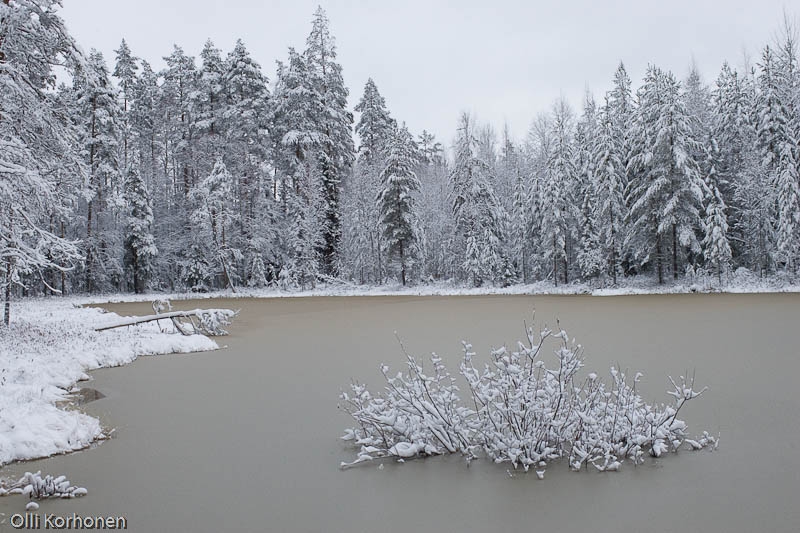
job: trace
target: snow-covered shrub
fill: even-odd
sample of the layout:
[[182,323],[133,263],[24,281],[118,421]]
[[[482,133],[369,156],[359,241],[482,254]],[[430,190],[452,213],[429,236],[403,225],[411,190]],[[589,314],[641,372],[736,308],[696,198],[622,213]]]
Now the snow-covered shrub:
[[[636,373],[632,379],[612,366],[608,385],[594,373],[583,373],[583,350],[561,330],[555,333],[546,329],[537,335],[531,327],[527,331],[527,344],[519,343],[516,352],[502,348],[492,351],[490,360],[481,368],[475,367],[472,346],[466,342],[459,372],[466,383],[469,396],[467,403],[460,397],[457,382],[435,354],[431,357],[432,373],[426,374],[421,362],[407,355],[406,371],[391,375],[387,366],[380,367],[387,383],[382,393],[373,395],[364,384],[352,383],[349,392],[342,392],[343,408],[357,421],[357,426],[347,430],[342,438],[361,446],[356,460],[340,465],[346,467],[370,460],[388,457],[409,458],[460,452],[469,461],[482,454],[498,463],[509,462],[516,468],[544,467],[550,461],[566,458],[570,467],[575,470],[592,465],[599,470],[616,470],[626,458],[635,464],[643,462],[646,455],[657,457],[680,448],[686,443],[693,449],[716,446],[717,440],[707,434],[696,440],[687,439],[686,424],[676,416],[685,403],[701,395],[705,390],[694,390],[694,378],[681,377],[676,381],[670,378],[672,403],[667,405],[648,405],[636,390],[642,374]],[[554,364],[548,366],[540,355],[548,339],[558,341]]]
[[26,472],[19,480],[11,484],[8,488],[0,487],[0,496],[19,494],[25,495],[32,499],[61,498],[73,498],[83,496],[87,494],[87,490],[85,488],[74,486],[63,475],[56,477],[49,475],[42,477],[41,471],[34,473]]

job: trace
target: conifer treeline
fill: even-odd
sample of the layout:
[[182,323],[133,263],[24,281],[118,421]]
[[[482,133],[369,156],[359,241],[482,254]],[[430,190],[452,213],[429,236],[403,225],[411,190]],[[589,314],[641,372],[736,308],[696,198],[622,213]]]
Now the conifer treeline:
[[[682,276],[686,269],[706,269],[723,280],[733,269],[744,267],[760,274],[796,273],[800,256],[800,80],[793,29],[788,23],[777,46],[765,47],[756,65],[739,73],[726,63],[711,88],[705,85],[694,67],[685,81],[652,65],[635,92],[622,63],[614,76],[614,87],[598,103],[588,93],[579,116],[562,100],[533,121],[528,136],[520,142],[463,114],[449,157],[430,132],[415,137],[392,117],[375,83],[369,79],[354,114],[347,108],[348,93],[325,11],[317,9],[304,51],[290,50],[271,82],[240,40],[226,55],[208,41],[196,61],[176,45],[159,73],[121,42],[110,70],[98,51],[83,55],[58,17],[54,0],[1,0],[0,5],[0,255],[4,288],[33,293],[212,289],[243,286],[309,287],[332,278],[371,284],[451,279],[476,285],[502,285],[548,279],[564,284],[578,279],[617,285],[624,276],[646,273],[661,281]],[[71,72],[71,83],[55,87],[54,66]]]

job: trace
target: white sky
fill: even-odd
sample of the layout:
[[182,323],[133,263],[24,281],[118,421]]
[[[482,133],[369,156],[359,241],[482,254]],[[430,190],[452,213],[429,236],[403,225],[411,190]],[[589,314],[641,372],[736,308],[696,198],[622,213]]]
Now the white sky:
[[[755,59],[780,27],[784,7],[791,10],[793,4],[778,0],[566,1],[557,2],[492,0],[364,2],[333,0],[321,4],[329,16],[352,106],[359,100],[368,76],[374,78],[394,117],[417,133],[426,128],[447,144],[452,139],[461,110],[475,112],[479,120],[491,122],[499,132],[505,120],[520,139],[537,113],[548,109],[562,93],[579,111],[585,89],[589,87],[598,99],[608,90],[618,61],[623,60],[636,88],[649,62],[684,76],[693,57],[707,82],[713,82],[725,58],[735,66],[742,65],[745,50]],[[213,0],[64,0],[62,15],[83,49],[98,48],[112,67],[115,50],[123,36],[135,54],[160,69],[174,42],[196,57],[209,36],[226,54],[240,37],[272,81],[276,59],[285,60],[288,46],[303,49],[313,13],[319,1]],[[789,14],[800,15],[796,8]]]

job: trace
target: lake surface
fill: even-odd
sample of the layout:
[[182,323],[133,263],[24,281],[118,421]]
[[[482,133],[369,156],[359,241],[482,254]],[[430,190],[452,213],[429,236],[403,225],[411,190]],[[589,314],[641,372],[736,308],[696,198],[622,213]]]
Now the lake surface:
[[[66,475],[74,483],[88,488],[89,496],[75,501],[43,501],[39,513],[125,515],[131,531],[217,532],[228,531],[322,532],[505,531],[797,532],[800,527],[800,390],[800,294],[770,295],[679,295],[600,297],[581,296],[339,297],[223,300],[175,303],[179,309],[215,306],[242,309],[228,336],[217,339],[227,349],[198,354],[143,357],[127,367],[95,371],[91,385],[107,396],[84,407],[116,431],[115,438],[83,452],[5,467],[0,474],[9,476],[29,470]],[[484,361],[491,346],[516,346],[535,307],[537,326],[557,322],[585,347],[587,369],[606,375],[611,364],[646,374],[640,387],[646,399],[666,401],[667,376],[695,371],[698,385],[708,385],[709,392],[680,411],[694,435],[705,429],[722,437],[718,451],[684,452],[634,467],[626,462],[619,473],[570,472],[565,463],[550,465],[544,480],[480,460],[468,467],[459,456],[365,466],[340,471],[338,464],[355,458],[355,450],[338,438],[351,419],[337,408],[338,394],[353,378],[381,388],[380,362],[399,369],[404,359],[394,331],[410,353],[422,356],[435,350],[456,372],[463,339],[470,341]],[[149,314],[150,304],[107,305],[119,314]],[[0,511],[7,516],[24,508],[23,498],[1,498]]]

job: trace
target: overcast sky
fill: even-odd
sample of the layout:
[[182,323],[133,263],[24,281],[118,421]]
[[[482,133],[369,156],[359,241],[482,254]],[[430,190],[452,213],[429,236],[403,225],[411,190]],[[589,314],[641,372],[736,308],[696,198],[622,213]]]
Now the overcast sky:
[[[636,88],[649,62],[684,76],[693,57],[707,82],[712,82],[725,58],[735,66],[742,66],[745,50],[756,59],[761,49],[778,31],[786,2],[775,0],[570,1],[554,2],[492,0],[361,2],[335,0],[321,3],[328,14],[353,106],[358,100],[368,77],[374,78],[394,117],[407,123],[412,132],[428,129],[448,144],[453,137],[459,112],[467,109],[499,129],[506,120],[517,137],[523,136],[536,113],[548,109],[561,93],[578,109],[587,86],[599,99],[609,87],[618,61],[623,60]],[[84,49],[97,48],[111,65],[121,37],[125,37],[134,53],[160,69],[174,42],[196,57],[208,37],[226,54],[240,37],[272,81],[276,59],[286,59],[287,47],[303,48],[318,1],[212,0],[65,0],[61,14]]]

